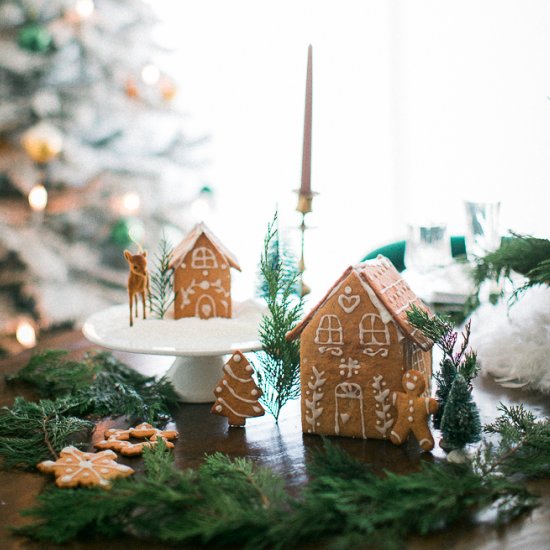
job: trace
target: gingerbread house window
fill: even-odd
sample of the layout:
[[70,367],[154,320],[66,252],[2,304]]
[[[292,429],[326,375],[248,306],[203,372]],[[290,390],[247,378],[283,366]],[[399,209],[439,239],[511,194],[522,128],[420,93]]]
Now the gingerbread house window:
[[388,356],[388,347],[390,343],[390,336],[388,328],[379,315],[375,314],[365,314],[362,318],[359,325],[359,335],[360,343],[365,347],[363,351],[366,355],[373,356],[380,354],[383,358]]
[[337,316],[332,314],[322,315],[316,333],[315,343],[320,344],[343,345],[343,331],[341,323]]
[[417,370],[421,372],[425,372],[425,368],[424,357],[422,350],[418,347],[414,346],[412,351],[412,355],[411,368]]
[[217,268],[218,264],[216,258],[214,254],[209,248],[205,247],[198,247],[193,251],[192,258],[192,262],[191,267],[197,269],[208,269]]

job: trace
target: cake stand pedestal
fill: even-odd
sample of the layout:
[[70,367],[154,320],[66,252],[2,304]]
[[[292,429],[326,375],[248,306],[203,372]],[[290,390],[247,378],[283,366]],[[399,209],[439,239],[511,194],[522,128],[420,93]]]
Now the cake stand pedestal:
[[114,306],[93,315],[87,319],[82,329],[85,337],[92,342],[108,349],[143,354],[176,356],[175,361],[165,375],[173,384],[181,400],[190,403],[206,403],[215,401],[213,391],[222,374],[224,356],[238,350],[245,352],[261,350],[258,334],[261,319],[265,312],[265,307],[259,302],[250,300],[245,302],[233,303],[233,315],[232,319],[216,318],[205,320],[194,318],[160,320],[151,318],[146,320],[139,318],[134,320],[134,327],[129,327],[129,308],[125,305]]

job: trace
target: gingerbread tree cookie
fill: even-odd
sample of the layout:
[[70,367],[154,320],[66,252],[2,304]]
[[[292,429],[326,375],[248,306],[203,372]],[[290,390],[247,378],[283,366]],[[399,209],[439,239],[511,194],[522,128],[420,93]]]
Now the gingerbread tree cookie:
[[230,426],[244,426],[247,418],[265,415],[265,411],[258,401],[262,393],[252,378],[253,368],[241,352],[237,350],[223,367],[224,374],[214,391],[216,400],[211,410],[212,413],[227,417]]
[[403,374],[402,383],[405,393],[395,391],[392,396],[394,404],[398,412],[397,420],[391,432],[390,437],[391,442],[399,445],[405,442],[411,431],[414,434],[421,448],[425,451],[431,451],[434,446],[434,440],[428,425],[428,416],[438,411],[438,403],[435,399],[426,397],[418,397],[425,389],[425,381],[422,372],[411,370]]
[[[104,432],[104,439],[96,443],[95,447],[99,449],[110,449],[116,451],[125,456],[134,456],[142,454],[144,447],[150,447],[156,445],[159,439],[163,439],[168,448],[173,448],[174,444],[169,441],[177,438],[179,434],[174,430],[160,430],[147,423],[143,423],[133,428],[125,429],[109,429]],[[130,441],[131,436],[133,438],[147,440],[136,443]]]
[[111,479],[128,476],[134,473],[133,468],[115,462],[116,455],[113,451],[107,450],[97,453],[86,453],[72,446],[63,448],[57,461],[45,461],[38,464],[37,468],[41,471],[47,473],[54,473],[57,486],[64,488],[80,486],[98,486],[104,488],[109,488],[111,484]]

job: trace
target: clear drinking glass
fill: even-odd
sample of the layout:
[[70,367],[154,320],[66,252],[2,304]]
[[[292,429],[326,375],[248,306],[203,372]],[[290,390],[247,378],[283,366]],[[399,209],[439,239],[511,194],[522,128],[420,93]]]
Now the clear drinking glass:
[[425,225],[409,224],[405,256],[405,263],[408,269],[413,269],[420,272],[424,272],[434,268],[446,265],[451,261],[451,255],[450,242],[447,232],[446,224],[442,223]]
[[482,256],[489,252],[496,250],[500,245],[501,238],[499,225],[500,217],[500,201],[486,202],[477,202],[465,201],[466,223],[466,245],[467,255],[469,259]]

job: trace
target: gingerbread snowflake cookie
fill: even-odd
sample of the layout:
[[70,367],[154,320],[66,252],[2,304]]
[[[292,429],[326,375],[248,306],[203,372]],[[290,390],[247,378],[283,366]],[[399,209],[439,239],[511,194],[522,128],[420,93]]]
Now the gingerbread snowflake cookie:
[[[95,447],[99,449],[110,449],[116,451],[125,456],[133,456],[142,455],[144,447],[150,447],[156,444],[159,439],[163,439],[168,448],[173,448],[174,444],[170,440],[176,439],[179,435],[177,431],[173,430],[160,430],[147,423],[143,423],[133,428],[125,429],[109,429],[104,432],[104,439],[95,444]],[[142,439],[146,440],[136,443],[132,443],[129,438]]]
[[133,474],[134,470],[126,465],[118,464],[115,460],[117,455],[111,449],[96,453],[89,453],[81,451],[73,446],[63,448],[57,461],[50,460],[39,463],[36,467],[42,472],[55,474],[57,487],[68,488],[79,486],[98,486],[104,488],[110,488],[111,480],[120,477],[126,477]]
[[399,445],[405,442],[411,431],[414,434],[421,448],[425,451],[431,451],[434,446],[434,440],[428,425],[428,416],[437,412],[439,405],[435,399],[426,397],[418,397],[425,391],[425,381],[421,371],[411,370],[403,374],[402,383],[405,393],[399,392],[393,392],[393,401],[398,413],[397,420],[391,432],[390,437],[391,442]]

